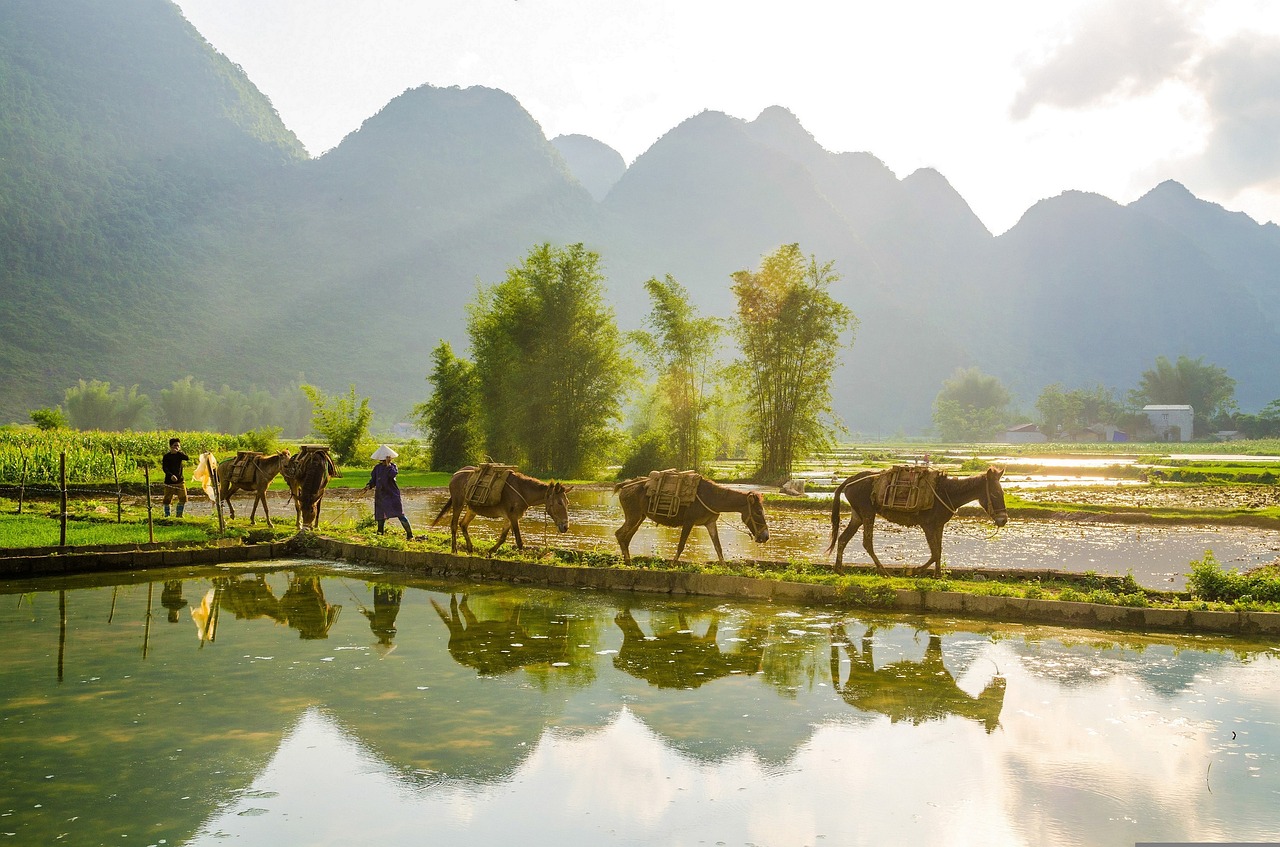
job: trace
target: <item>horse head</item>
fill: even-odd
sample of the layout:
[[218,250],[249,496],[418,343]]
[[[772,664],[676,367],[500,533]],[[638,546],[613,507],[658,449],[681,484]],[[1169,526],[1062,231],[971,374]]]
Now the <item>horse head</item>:
[[545,502],[547,513],[555,523],[558,532],[565,533],[568,529],[568,502],[567,493],[573,488],[565,486],[559,482],[551,482]]
[[769,535],[764,510],[764,498],[760,492],[749,492],[747,496],[747,504],[742,513],[743,521],[755,541],[761,543],[768,541]]
[[979,501],[983,508],[991,517],[997,527],[1002,527],[1007,523],[1008,517],[1004,496],[1000,480],[1004,472],[1003,468],[998,468],[993,466],[986,469],[983,489],[979,497]]

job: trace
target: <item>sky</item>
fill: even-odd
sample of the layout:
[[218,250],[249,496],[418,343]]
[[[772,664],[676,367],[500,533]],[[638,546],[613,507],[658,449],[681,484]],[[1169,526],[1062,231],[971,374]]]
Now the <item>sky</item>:
[[420,86],[488,86],[513,94],[548,136],[586,134],[616,149],[629,164],[680,122],[708,109],[750,121],[772,104],[788,108],[823,147],[833,152],[870,152],[901,178],[922,167],[933,167],[946,177],[994,234],[1008,230],[1035,202],[1071,190],[1092,191],[1128,204],[1166,179],[1176,179],[1198,196],[1263,222],[1280,221],[1280,4],[1270,0],[925,0],[773,0],[175,0],[185,15],[214,47],[243,68],[313,155],[325,153],[403,91]]

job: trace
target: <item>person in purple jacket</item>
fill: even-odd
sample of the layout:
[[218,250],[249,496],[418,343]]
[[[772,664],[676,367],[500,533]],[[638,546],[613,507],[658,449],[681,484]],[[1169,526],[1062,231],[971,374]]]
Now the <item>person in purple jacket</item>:
[[399,455],[384,443],[371,455],[378,463],[373,466],[370,480],[364,490],[374,490],[374,514],[377,524],[377,533],[385,534],[385,520],[392,518],[398,519],[404,528],[409,541],[414,537],[408,520],[404,514],[401,496],[396,480],[398,469],[392,460]]

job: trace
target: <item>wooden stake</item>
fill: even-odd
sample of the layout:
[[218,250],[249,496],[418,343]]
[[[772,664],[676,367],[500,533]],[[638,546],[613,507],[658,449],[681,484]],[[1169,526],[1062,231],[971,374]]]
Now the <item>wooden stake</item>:
[[66,463],[66,454],[63,450],[60,455],[60,547],[66,547],[67,511]]

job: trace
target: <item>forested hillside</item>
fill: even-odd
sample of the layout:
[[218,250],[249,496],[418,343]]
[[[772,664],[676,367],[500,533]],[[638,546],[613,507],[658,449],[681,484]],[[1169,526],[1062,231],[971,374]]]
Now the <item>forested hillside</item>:
[[922,431],[941,383],[958,367],[976,366],[1006,382],[1026,410],[1046,383],[1129,389],[1158,356],[1202,356],[1236,378],[1239,405],[1251,411],[1280,396],[1274,353],[1280,340],[1280,230],[1199,200],[1173,182],[1126,206],[1076,191],[1042,201],[1008,232],[994,238],[942,174],[926,168],[900,179],[871,153],[825,151],[786,108],[773,107],[749,122],[711,111],[692,116],[661,138],[629,167],[604,144],[578,136],[551,140],[512,96],[492,89],[420,87],[398,96],[326,155],[312,160],[243,71],[212,49],[168,0],[9,0],[0,9],[0,417],[19,421],[33,407],[55,404],[77,379],[103,379],[153,392],[189,374],[209,386],[282,388],[304,378],[332,391],[355,385],[383,416],[400,416],[426,396],[430,351],[442,337],[466,355],[465,308],[481,285],[495,284],[535,243],[583,243],[599,253],[622,328],[637,328],[648,308],[643,282],[671,273],[705,314],[727,317],[733,309],[729,277],[787,242],[834,264],[842,280],[831,290],[862,322],[835,380],[835,409],[852,429],[881,434]]

